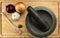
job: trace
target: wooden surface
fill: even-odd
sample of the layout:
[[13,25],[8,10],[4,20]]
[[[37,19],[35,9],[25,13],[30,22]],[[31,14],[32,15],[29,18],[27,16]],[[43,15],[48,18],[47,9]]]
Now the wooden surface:
[[[29,36],[30,35],[27,30],[26,27],[25,23],[25,19],[27,14],[27,11],[25,11],[22,15],[21,13],[21,18],[17,21],[12,20],[11,16],[12,14],[7,13],[6,10],[6,5],[8,5],[9,3],[2,3],[3,7],[2,6],[3,10],[2,8],[3,11],[2,12],[6,14],[10,21],[11,21],[17,28],[20,23],[23,27],[21,28],[22,32],[23,33],[19,36]],[[2,35],[17,35],[10,25],[2,15]],[[15,3],[11,3],[10,4],[14,4]]]
[[[24,12],[21,16],[21,19],[19,21],[15,21],[11,19],[11,14],[9,14],[6,12],[5,8],[6,9],[6,5],[8,5],[8,4],[14,4],[18,2],[21,1],[27,4],[27,5],[31,5],[33,8],[37,6],[45,6],[45,7],[48,7],[48,8],[53,11],[57,18],[57,25],[55,31],[49,36],[48,37],[53,37],[55,38],[60,36],[60,20],[59,21],[60,17],[58,18],[58,16],[60,16],[60,13],[59,13],[60,11],[57,10],[60,9],[60,7],[57,7],[60,6],[60,3],[57,2],[60,1],[60,0],[46,0],[46,1],[49,1],[49,2],[45,2],[45,0],[38,0],[39,1],[35,0],[33,1],[33,0],[29,0],[26,2],[26,0],[23,0],[23,1],[22,0],[19,0],[19,1],[16,0],[16,1],[14,0],[13,2],[12,0],[8,1],[7,0],[5,1],[5,0],[1,0],[2,1],[2,12],[4,12],[11,21],[13,23],[16,25],[17,28],[18,24],[22,24],[23,25],[23,28],[20,29],[24,32],[21,35],[16,35],[16,33],[14,31],[11,26],[9,25],[9,23],[5,20],[5,18],[2,16],[2,33],[1,33],[1,29],[0,29],[0,35],[1,35],[1,37],[5,38],[4,37],[15,37],[15,38],[18,37],[18,38],[21,37],[22,38],[23,37],[24,38],[23,36],[27,36],[29,37],[32,38],[31,36],[33,36],[27,30],[25,25],[25,19],[27,14],[27,11]],[[56,2],[50,2],[50,1],[56,1]],[[44,1],[44,2],[40,2],[40,1]],[[35,1],[35,2],[34,1]],[[37,2],[36,1],[37,1]],[[8,14],[8,15],[7,14]],[[1,17],[1,16],[0,16]],[[0,19],[1,20],[1,19]],[[8,24],[7,23],[8,23]],[[59,23],[59,24],[58,23]]]
[[59,37],[60,35],[60,0],[59,2]]
[[[25,20],[27,13],[27,11],[24,12],[21,16],[20,20],[18,21],[16,21],[12,20],[11,15],[12,14],[7,13],[6,10],[6,5],[10,4],[14,4],[16,2],[12,3],[2,3],[3,7],[2,5],[2,12],[4,12],[10,20],[11,22],[17,26],[19,25],[17,24],[22,24],[23,26],[24,27],[20,29],[23,31],[23,34],[19,36],[26,36],[24,35],[29,36],[29,34],[27,30],[25,29],[27,29],[25,23],[26,18]],[[26,3],[28,6],[29,4],[33,7],[42,6],[44,6],[48,8],[53,11],[57,18],[57,25],[55,30],[53,34],[51,35],[55,36],[53,35],[58,35],[58,3],[56,2],[28,2],[28,4]],[[14,31],[10,25],[2,15],[2,35],[17,35]],[[33,3],[33,4],[32,5],[32,3]]]
[[[2,15],[0,14],[0,37],[1,35],[2,30],[1,32],[2,29]],[[2,4],[0,0],[0,12],[1,14],[2,10]]]

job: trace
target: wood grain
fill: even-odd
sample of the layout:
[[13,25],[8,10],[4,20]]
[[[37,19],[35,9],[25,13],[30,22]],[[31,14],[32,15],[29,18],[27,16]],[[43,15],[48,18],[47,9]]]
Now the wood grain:
[[[22,29],[21,27],[23,33],[22,34],[21,36],[27,35],[28,33],[27,28],[26,30],[25,20],[27,13],[27,11],[25,11],[22,15],[21,13],[21,18],[17,21],[12,20],[11,15],[12,14],[7,13],[6,10],[6,5],[8,5],[9,3],[2,3],[3,7],[2,6],[3,10],[2,8],[3,11],[1,12],[4,12],[12,23],[16,25],[17,28],[19,24],[23,25]],[[16,35],[16,34],[12,28],[9,24],[2,15],[2,35]],[[10,4],[14,4],[15,3],[11,3]],[[8,28],[9,28],[9,29],[8,30]],[[29,35],[28,34],[28,36],[29,36]]]
[[60,0],[37,0],[39,1],[35,0],[30,0],[30,2],[36,2],[45,1],[43,2],[47,1],[51,2],[56,1],[60,1]]
[[0,0],[0,1],[5,2],[11,2],[9,3],[14,2],[29,2],[31,0]]
[[[23,26],[22,30],[23,30],[23,34],[18,36],[16,34],[12,29],[11,26],[9,24],[7,24],[7,21],[5,20],[5,18],[2,17],[2,16],[0,16],[1,17],[0,22],[1,22],[1,19],[3,24],[2,24],[2,35],[1,35],[1,25],[0,25],[0,34],[1,36],[0,37],[2,37],[2,38],[29,38],[30,37],[30,38],[33,38],[32,35],[27,30],[25,25],[25,19],[26,19],[27,11],[25,11],[26,12],[21,15],[21,18],[18,23],[15,21],[11,19],[11,14],[8,14],[6,11],[6,10],[5,10],[6,8],[5,7],[6,5],[8,5],[8,4],[14,4],[20,1],[21,2],[21,1],[27,4],[27,5],[31,5],[32,7],[35,7],[38,6],[38,5],[41,6],[42,5],[42,6],[48,7],[50,9],[53,11],[57,18],[57,26],[55,30],[48,38],[59,38],[60,37],[60,17],[58,18],[58,16],[60,16],[60,11],[59,11],[59,13],[58,13],[58,3],[57,2],[59,2],[59,10],[60,10],[60,0],[38,0],[38,1],[37,0],[13,0],[13,1],[12,0],[0,0],[0,1],[2,1],[2,12],[4,12],[11,21],[12,22],[16,25],[16,28],[18,24],[22,24]],[[57,2],[50,2],[50,1],[57,1]],[[28,37],[23,37],[28,35]],[[41,2],[41,1],[44,1],[44,2]],[[27,34],[24,34],[27,33]],[[46,2],[47,1],[47,2]],[[49,1],[49,2],[48,1]],[[3,22],[4,22],[4,23]],[[0,24],[1,24],[1,23]],[[16,23],[16,24],[15,23]]]
[[[6,2],[7,3],[2,3],[3,7],[2,5],[2,12],[4,12],[10,20],[12,23],[16,25],[17,28],[18,24],[22,24],[23,26],[24,27],[20,29],[23,31],[23,34],[19,36],[30,36],[31,37],[30,33],[28,32],[25,24],[26,14],[27,16],[27,11],[24,12],[21,16],[20,20],[18,21],[16,21],[12,20],[11,15],[12,14],[7,13],[6,10],[6,5],[11,4],[15,4],[15,2],[13,3],[14,2],[10,3]],[[53,36],[57,36],[58,34],[58,3],[56,2],[28,2],[28,4],[25,2],[29,7],[29,3],[34,9],[34,7],[39,6],[44,6],[48,8],[53,11],[57,18],[57,25],[55,31],[50,35]],[[2,15],[2,35],[6,35],[4,36],[8,35],[6,36],[11,35],[9,36],[14,35],[12,36],[16,35],[17,36],[15,32],[13,30],[9,24]]]
[[[2,32],[2,30],[1,32],[2,28],[2,15],[0,14],[0,37]],[[2,4],[0,0],[0,13],[2,12]]]

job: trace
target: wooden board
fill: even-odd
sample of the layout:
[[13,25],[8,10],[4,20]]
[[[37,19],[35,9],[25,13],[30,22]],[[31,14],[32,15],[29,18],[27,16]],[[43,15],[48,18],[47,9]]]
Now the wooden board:
[[[27,4],[28,3],[28,5],[31,5],[32,4],[33,7],[34,7],[38,5],[36,3],[34,4],[35,6],[33,6],[32,2],[41,2],[43,1],[46,2],[47,1],[47,2],[51,2],[52,1],[53,3],[54,4],[54,2],[53,1],[56,1],[56,3],[59,2],[59,4],[57,6],[59,6],[59,7],[56,7],[56,5],[52,5],[52,3],[51,4],[52,6],[51,7],[49,3],[47,3],[48,5],[45,4],[45,5],[42,5],[45,6],[46,5],[46,7],[48,7],[49,9],[52,9],[54,11],[54,9],[58,8],[60,10],[60,0],[39,0],[37,1],[37,0],[14,0],[12,1],[12,0],[0,0],[3,4],[0,3],[0,5],[2,5],[2,6],[0,6],[2,9],[3,12],[5,10],[5,5],[12,3],[13,4],[17,3],[17,2],[21,2],[22,1],[22,2],[25,2]],[[0,26],[0,37],[2,37],[2,38],[33,38],[33,37],[31,37],[32,35],[29,32],[26,34],[19,35],[20,36],[16,35],[16,33],[14,31],[11,30],[12,29],[11,26],[7,25],[7,27],[9,27],[9,29],[6,29],[9,30],[11,34],[8,34],[9,32],[7,34],[4,34],[5,32],[4,33],[1,32],[2,29],[1,29],[1,26],[2,24],[1,24],[2,19],[1,20],[2,16],[0,15],[0,24],[1,24]],[[59,26],[57,28],[49,37],[46,38],[59,38],[60,37],[60,11],[59,11],[59,13],[58,13],[58,23],[57,26]],[[22,33],[24,33],[27,32],[26,26],[25,26],[25,23],[22,25],[25,26],[24,28],[26,29],[26,31]],[[11,14],[9,14],[9,16],[8,16],[9,19],[9,16],[11,17]],[[28,35],[28,37],[24,37]],[[30,4],[28,2],[31,2]],[[0,12],[1,12],[1,9],[0,9]],[[24,14],[22,15],[22,18]],[[23,22],[19,24],[22,24]],[[42,3],[41,5],[44,4]],[[4,5],[4,3],[6,4]],[[5,22],[7,22],[6,20]],[[2,36],[1,34],[3,34]],[[38,6],[40,3],[39,3]],[[56,31],[56,30],[58,30]],[[36,5],[35,4],[36,4]],[[49,5],[49,6],[48,5]],[[54,8],[53,8],[54,7]],[[55,7],[56,7],[56,8]],[[27,12],[27,11],[26,11]],[[55,12],[54,12],[55,13]],[[11,19],[11,18],[10,18]],[[16,25],[17,26],[17,25]],[[6,26],[5,26],[6,27]],[[13,34],[12,33],[13,33]],[[12,34],[12,35],[11,35]],[[57,34],[57,35],[56,34]]]
[[47,1],[49,2],[52,1],[58,1],[59,3],[60,0],[37,0],[39,1],[35,0],[30,0],[30,2],[36,2],[45,1],[43,2]]
[[[25,23],[25,19],[27,14],[27,11],[25,11],[22,15],[21,13],[21,18],[17,21],[12,20],[11,16],[12,14],[7,13],[6,10],[6,5],[11,4],[15,4],[17,2],[12,3],[2,3],[3,7],[2,6],[3,10],[2,8],[3,11],[1,12],[4,12],[12,23],[16,25],[17,28],[19,24],[23,25],[22,29],[21,27],[22,33],[20,36],[31,36],[27,30],[26,27]],[[10,25],[2,15],[2,35],[8,35],[6,36],[11,35],[9,36],[13,35],[17,35]]]
[[12,0],[14,1],[10,0],[9,1],[7,0],[1,0],[3,3],[8,2],[8,3],[15,2],[26,2],[26,3],[31,1],[29,0]]
[[[18,36],[27,36],[31,37],[32,36],[27,30],[25,23],[26,15],[27,15],[27,11],[24,12],[21,16],[20,20],[18,21],[16,21],[12,20],[11,15],[12,14],[7,13],[6,10],[6,5],[11,4],[15,4],[17,2],[9,2],[11,3],[5,2],[6,3],[2,3],[2,12],[4,12],[10,20],[12,23],[16,25],[17,28],[18,24],[22,24],[23,26],[24,27],[20,29],[24,32],[20,35]],[[29,2],[25,3],[27,2],[23,2],[29,6],[30,4],[33,8],[39,6],[44,6],[48,8],[53,11],[56,16],[57,20],[57,25],[55,31],[50,35],[53,36],[57,36],[58,34],[58,2]],[[17,36],[17,35],[9,24],[2,15],[2,35],[5,36]]]
[[[2,15],[0,14],[0,37],[1,35],[2,30],[1,32],[2,29]],[[0,12],[1,14],[2,10],[2,4],[0,0]]]
[[58,28],[59,32],[59,36],[60,36],[60,0],[59,3],[59,16],[58,14],[59,18],[59,24],[58,22],[59,26],[59,28],[58,26],[59,30]]

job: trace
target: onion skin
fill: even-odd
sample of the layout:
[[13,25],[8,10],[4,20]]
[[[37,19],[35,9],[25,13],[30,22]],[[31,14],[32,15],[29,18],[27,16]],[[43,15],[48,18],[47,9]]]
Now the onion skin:
[[26,6],[23,2],[19,2],[15,4],[15,8],[18,13],[21,13],[25,11],[26,7]]
[[6,6],[6,11],[9,13],[14,13],[16,11],[14,5],[10,4]]

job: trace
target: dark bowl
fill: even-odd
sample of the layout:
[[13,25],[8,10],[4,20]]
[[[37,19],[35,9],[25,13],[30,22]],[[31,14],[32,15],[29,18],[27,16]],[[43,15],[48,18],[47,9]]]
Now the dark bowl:
[[[37,22],[28,14],[26,18],[26,26],[28,31],[33,35],[39,37],[45,37],[49,35],[55,30],[56,26],[56,17],[53,12],[49,9],[45,7],[39,6],[40,7],[36,7],[34,8],[40,17],[42,17],[42,20],[43,18],[46,22],[47,20],[48,25],[49,23],[50,29],[48,31],[44,32],[41,31],[34,26],[35,25],[37,25],[33,23]],[[33,21],[33,22],[32,23],[32,21]]]

